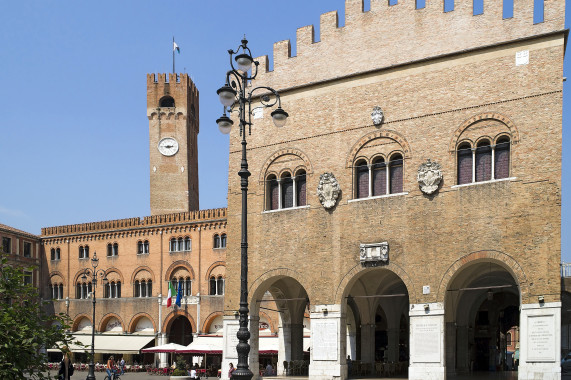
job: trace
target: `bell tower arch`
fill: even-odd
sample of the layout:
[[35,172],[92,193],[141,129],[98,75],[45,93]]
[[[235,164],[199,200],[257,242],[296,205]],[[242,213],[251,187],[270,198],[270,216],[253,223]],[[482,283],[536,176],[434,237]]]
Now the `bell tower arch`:
[[147,115],[149,119],[150,177],[150,197],[151,215],[193,211],[199,209],[198,168],[197,136],[199,132],[199,92],[194,84],[187,74],[147,74]]

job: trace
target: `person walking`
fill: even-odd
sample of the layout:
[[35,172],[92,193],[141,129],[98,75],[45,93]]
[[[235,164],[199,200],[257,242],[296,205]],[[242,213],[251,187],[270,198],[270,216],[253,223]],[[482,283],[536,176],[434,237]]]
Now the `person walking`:
[[70,380],[70,379],[74,372],[74,369],[73,364],[71,360],[71,353],[67,346],[62,349],[63,355],[63,356],[62,360],[60,364],[60,368],[58,374],[59,379],[62,380]]
[[232,375],[235,370],[235,366],[234,368],[232,361],[230,364],[229,362],[229,366],[228,377],[231,378],[232,378]]

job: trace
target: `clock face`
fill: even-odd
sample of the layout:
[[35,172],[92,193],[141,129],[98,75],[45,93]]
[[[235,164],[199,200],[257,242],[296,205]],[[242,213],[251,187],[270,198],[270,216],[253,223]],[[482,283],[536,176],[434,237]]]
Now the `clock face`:
[[174,138],[166,137],[168,138],[164,138],[159,142],[158,147],[159,152],[165,156],[171,156],[175,155],[178,151],[179,148],[178,143]]

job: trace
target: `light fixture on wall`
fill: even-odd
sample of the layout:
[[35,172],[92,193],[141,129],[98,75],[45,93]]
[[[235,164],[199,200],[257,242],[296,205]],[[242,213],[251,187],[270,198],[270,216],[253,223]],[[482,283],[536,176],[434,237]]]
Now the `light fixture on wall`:
[[487,299],[490,301],[494,300],[493,299],[494,294],[492,290],[490,288],[487,292]]
[[538,296],[538,301],[541,305],[542,304],[545,302],[544,297],[545,296],[542,295]]
[[429,311],[430,307],[429,304],[424,304],[424,309],[425,311]]

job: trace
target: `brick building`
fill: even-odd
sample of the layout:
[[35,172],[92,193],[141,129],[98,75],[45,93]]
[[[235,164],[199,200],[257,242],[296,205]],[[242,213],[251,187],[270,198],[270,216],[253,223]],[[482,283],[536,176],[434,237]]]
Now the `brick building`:
[[19,266],[23,268],[29,268],[24,270],[24,280],[28,283],[33,285],[39,287],[42,282],[41,273],[40,269],[42,256],[41,251],[40,238],[36,235],[2,224],[0,224],[0,236],[2,245],[0,248],[3,252],[8,254],[8,263]]
[[[346,0],[345,25],[339,28],[337,11],[321,15],[319,43],[311,25],[297,29],[297,57],[291,57],[290,40],[274,44],[272,72],[267,57],[259,57],[258,75],[252,86],[270,86],[280,91],[282,106],[290,115],[287,125],[277,131],[267,113],[257,115],[255,131],[248,137],[249,191],[249,300],[252,326],[256,326],[263,295],[270,291],[281,313],[279,372],[284,370],[282,363],[304,361],[303,328],[306,314],[310,313],[311,346],[308,372],[311,379],[347,379],[347,356],[351,355],[353,372],[386,374],[407,370],[410,379],[443,379],[452,374],[503,370],[508,352],[507,332],[519,331],[519,379],[560,379],[560,290],[561,166],[563,58],[566,38],[563,0],[538,1],[534,19],[533,1],[514,2],[513,15],[503,14],[502,2],[484,1],[483,12],[475,12],[470,1],[456,2],[444,11],[444,0],[389,3],[385,0],[371,0],[370,10],[364,13],[362,0]],[[231,132],[228,207],[227,291],[225,301],[223,369],[237,358],[232,337],[239,326],[230,311],[238,309],[240,252],[240,179],[240,139],[237,127]],[[250,368],[258,368],[256,328],[252,328]]]

